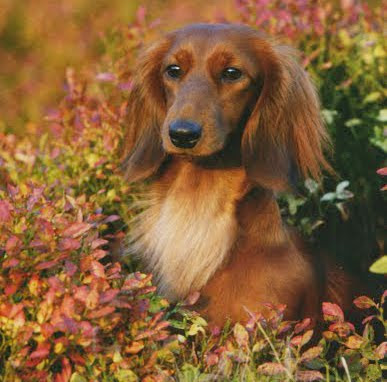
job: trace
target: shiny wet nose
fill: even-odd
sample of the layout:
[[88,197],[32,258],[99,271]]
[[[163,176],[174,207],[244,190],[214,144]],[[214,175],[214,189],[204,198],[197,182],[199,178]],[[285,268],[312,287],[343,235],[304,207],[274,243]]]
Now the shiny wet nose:
[[176,147],[181,148],[192,148],[196,145],[199,140],[201,136],[202,130],[201,126],[194,122],[185,120],[178,120],[171,123],[169,127],[169,135],[172,142]]

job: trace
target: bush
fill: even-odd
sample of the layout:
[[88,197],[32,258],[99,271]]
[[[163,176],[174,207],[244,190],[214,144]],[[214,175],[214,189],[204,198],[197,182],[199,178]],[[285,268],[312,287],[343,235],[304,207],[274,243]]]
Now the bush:
[[[142,9],[135,24],[110,32],[106,38],[106,55],[96,70],[78,78],[70,68],[66,74],[66,95],[57,108],[49,113],[42,124],[26,124],[24,138],[10,133],[0,132],[0,373],[3,381],[167,381],[173,379],[184,381],[255,381],[381,380],[382,362],[387,346],[375,342],[374,328],[387,327],[382,313],[386,292],[377,303],[364,295],[353,301],[358,309],[364,310],[363,330],[357,332],[337,305],[324,302],[325,332],[314,337],[307,318],[298,323],[282,321],[284,306],[269,306],[271,314],[266,318],[250,312],[248,323],[209,329],[204,319],[185,308],[198,297],[193,295],[175,307],[158,295],[149,275],[139,273],[136,262],[119,263],[108,244],[124,236],[135,210],[128,207],[140,194],[141,186],[128,186],[120,174],[119,146],[126,117],[126,100],[131,84],[131,65],[135,53],[150,29],[144,19]],[[381,208],[380,180],[374,172],[382,166],[384,144],[382,133],[385,111],[381,107],[382,91],[382,37],[377,15],[363,7],[345,1],[349,9],[315,6],[314,2],[260,1],[237,1],[240,12],[239,19],[296,42],[304,53],[304,64],[315,78],[321,93],[325,117],[335,145],[333,164],[341,179],[327,177],[322,187],[308,180],[297,196],[283,196],[283,215],[317,244],[333,247],[342,259],[355,256],[355,245],[371,258],[371,243],[376,240]],[[344,235],[336,242],[334,228],[344,227]]]

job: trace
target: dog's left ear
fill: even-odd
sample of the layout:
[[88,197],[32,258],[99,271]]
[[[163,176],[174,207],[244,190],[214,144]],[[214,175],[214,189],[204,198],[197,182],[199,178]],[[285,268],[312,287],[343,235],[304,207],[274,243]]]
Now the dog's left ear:
[[169,48],[171,43],[171,37],[167,36],[164,40],[156,43],[148,48],[141,56],[136,66],[137,72],[134,77],[133,82],[133,86],[130,93],[128,102],[127,119],[128,121],[124,135],[122,149],[122,162],[125,175],[130,182],[142,180],[150,176],[156,172],[165,158],[165,153],[163,149],[160,134],[160,128],[165,117],[166,110],[165,97],[161,77],[161,70],[162,60]]
[[321,119],[319,101],[314,88],[307,74],[297,61],[293,50],[287,47],[279,46],[274,46],[262,39],[255,41],[256,54],[260,69],[262,88],[256,104],[246,125],[242,140],[242,149],[243,161],[249,178],[256,183],[266,188],[278,191],[288,189],[296,175],[318,179],[321,173],[321,168],[331,169],[324,157],[323,150],[329,141]]

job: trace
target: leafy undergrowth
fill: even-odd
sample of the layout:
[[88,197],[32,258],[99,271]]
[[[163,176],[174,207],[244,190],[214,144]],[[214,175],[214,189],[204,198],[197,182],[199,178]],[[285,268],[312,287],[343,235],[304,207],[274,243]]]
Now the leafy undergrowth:
[[[314,335],[307,318],[299,323],[282,321],[284,306],[270,306],[268,317],[249,312],[247,324],[227,325],[223,328],[209,328],[204,319],[186,308],[193,302],[195,295],[175,307],[158,295],[150,275],[140,273],[132,259],[124,262],[115,255],[114,243],[124,237],[134,211],[129,207],[141,190],[128,185],[121,176],[119,149],[126,118],[126,100],[131,84],[131,63],[136,50],[148,28],[141,13],[135,24],[112,36],[111,59],[102,62],[98,73],[78,80],[71,69],[66,73],[66,96],[57,108],[49,113],[44,124],[26,124],[24,137],[0,131],[0,379],[7,382],[30,381],[181,381],[377,381],[382,379],[382,361],[387,351],[387,342],[377,343],[374,337],[374,327],[383,334],[386,330],[383,309],[386,292],[377,303],[364,295],[353,302],[364,315],[362,328],[356,330],[337,305],[327,302],[322,306],[326,323],[321,334]],[[345,214],[345,200],[352,198],[346,184],[336,187],[336,193],[316,198],[316,185],[309,183],[308,188],[320,213],[314,214],[299,207],[310,202],[298,199],[287,199],[287,215],[308,235],[313,227],[328,218],[325,202]],[[375,146],[380,146],[378,114],[382,116],[375,99],[366,102],[359,114],[374,127],[367,137]],[[312,66],[317,54],[309,59],[308,65],[322,76],[338,67],[346,67],[342,55],[331,53],[331,61]],[[253,5],[261,2],[239,1],[246,22],[259,25]],[[355,67],[351,73],[358,92],[369,92]],[[346,49],[357,57],[359,45],[351,45],[336,50]],[[283,29],[280,23],[278,31],[295,38],[291,29]],[[349,87],[335,90],[344,100]],[[376,58],[369,65],[378,73],[373,65],[379,65]],[[318,221],[304,221],[312,216],[317,217]],[[315,32],[305,31],[306,37]],[[332,109],[327,115],[334,118]]]

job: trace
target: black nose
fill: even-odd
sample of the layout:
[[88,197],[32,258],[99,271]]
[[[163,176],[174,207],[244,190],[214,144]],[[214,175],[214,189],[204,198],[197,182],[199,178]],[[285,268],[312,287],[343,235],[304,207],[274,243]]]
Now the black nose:
[[169,135],[173,144],[177,147],[182,148],[193,148],[196,144],[200,138],[202,130],[201,126],[196,123],[190,121],[182,120],[177,120],[170,124],[169,129]]

